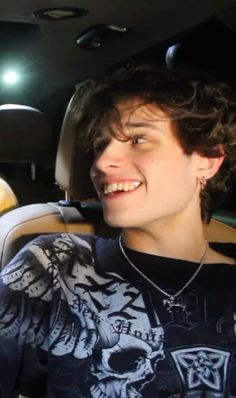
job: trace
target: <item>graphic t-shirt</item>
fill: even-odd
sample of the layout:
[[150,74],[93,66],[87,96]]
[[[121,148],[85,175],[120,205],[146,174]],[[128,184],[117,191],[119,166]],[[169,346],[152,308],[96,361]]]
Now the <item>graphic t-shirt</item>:
[[[170,398],[184,397],[195,398],[201,397],[218,398],[236,397],[236,266],[224,264],[206,264],[193,281],[178,297],[179,306],[170,313],[163,303],[164,295],[141,278],[128,264],[119,249],[118,240],[109,240],[88,236],[64,234],[43,236],[32,242],[20,252],[2,272],[0,283],[0,398],[15,398],[15,392],[31,398]],[[165,291],[173,295],[186,283],[200,264],[140,253],[127,249],[130,259],[155,283]],[[217,249],[235,257],[235,245],[218,244]]]

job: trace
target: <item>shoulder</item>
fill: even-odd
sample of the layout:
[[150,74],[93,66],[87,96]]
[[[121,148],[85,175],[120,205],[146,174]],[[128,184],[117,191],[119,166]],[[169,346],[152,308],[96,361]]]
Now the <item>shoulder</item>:
[[93,255],[94,246],[97,238],[93,236],[66,234],[52,234],[48,235],[43,235],[39,237],[26,246],[22,252],[20,256],[27,254],[36,258],[39,263],[46,269],[50,268],[53,264],[59,266],[67,263],[70,258],[75,254],[85,261]]
[[[93,236],[88,236],[68,234],[50,234],[40,236],[25,246],[1,272],[1,283],[8,286],[11,290],[19,290],[27,292],[30,297],[40,296],[47,300],[50,292],[49,286],[53,287],[54,291],[56,289],[61,272],[66,273],[77,264],[84,265],[93,265],[94,261],[94,250],[97,238]],[[45,291],[46,297],[43,296],[43,291]]]
[[236,244],[234,243],[228,242],[230,243],[220,242],[210,242],[210,247],[220,255],[221,255],[222,259],[222,263],[223,261],[223,257],[232,259],[236,260]]

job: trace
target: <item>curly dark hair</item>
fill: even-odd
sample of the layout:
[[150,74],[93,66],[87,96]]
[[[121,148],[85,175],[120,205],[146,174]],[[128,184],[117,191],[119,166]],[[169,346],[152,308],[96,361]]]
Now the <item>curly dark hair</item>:
[[212,81],[195,73],[190,74],[185,71],[161,70],[152,65],[134,65],[130,67],[124,67],[96,81],[87,81],[79,88],[73,110],[73,116],[79,132],[80,139],[86,147],[91,148],[93,142],[101,133],[101,126],[104,122],[119,121],[119,115],[116,105],[122,101],[135,98],[140,99],[143,104],[154,103],[170,117],[175,126],[174,132],[185,153],[189,155],[194,152],[212,158],[224,155],[224,161],[218,173],[208,181],[206,187],[201,193],[201,213],[203,222],[208,223],[216,207],[221,203],[228,191],[230,182],[236,171],[236,97],[226,84]]

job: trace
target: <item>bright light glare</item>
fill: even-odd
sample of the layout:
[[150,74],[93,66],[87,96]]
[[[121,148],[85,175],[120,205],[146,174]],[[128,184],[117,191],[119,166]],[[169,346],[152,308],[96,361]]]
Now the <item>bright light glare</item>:
[[9,85],[13,85],[19,80],[19,76],[17,72],[12,70],[12,71],[5,72],[3,76],[3,81],[4,83]]

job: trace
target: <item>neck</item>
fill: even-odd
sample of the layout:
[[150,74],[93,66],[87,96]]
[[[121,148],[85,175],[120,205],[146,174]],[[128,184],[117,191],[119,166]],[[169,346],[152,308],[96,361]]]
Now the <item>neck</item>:
[[204,252],[206,245],[206,241],[204,235],[202,222],[193,225],[183,226],[177,229],[173,227],[170,229],[163,225],[156,228],[149,229],[141,228],[127,228],[122,231],[122,239],[124,244],[131,249],[150,254],[196,262],[198,262]]

